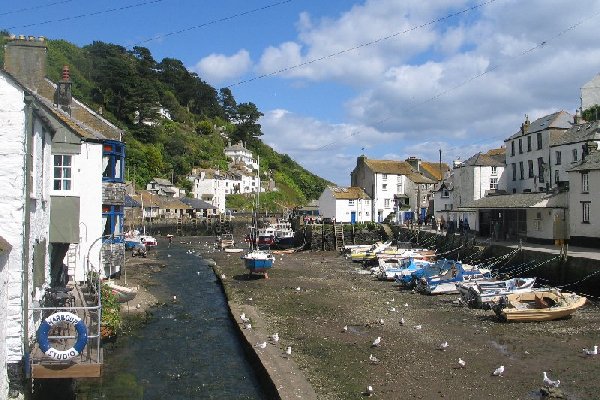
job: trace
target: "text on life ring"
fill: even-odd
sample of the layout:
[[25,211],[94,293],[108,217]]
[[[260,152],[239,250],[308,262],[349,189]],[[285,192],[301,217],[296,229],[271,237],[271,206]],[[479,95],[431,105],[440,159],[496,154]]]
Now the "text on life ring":
[[[47,356],[56,360],[68,360],[80,354],[87,344],[87,328],[81,318],[74,314],[69,312],[57,312],[43,320],[37,332],[37,337],[40,350]],[[72,348],[65,350],[58,350],[50,346],[48,336],[50,331],[53,326],[62,322],[68,323],[74,326],[77,332],[77,338],[76,342]]]

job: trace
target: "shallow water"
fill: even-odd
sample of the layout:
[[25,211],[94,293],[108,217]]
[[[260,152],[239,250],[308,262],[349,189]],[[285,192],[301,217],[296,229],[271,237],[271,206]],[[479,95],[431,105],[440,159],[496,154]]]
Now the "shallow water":
[[152,309],[153,316],[144,327],[129,337],[120,337],[114,349],[105,349],[105,362],[102,380],[78,385],[77,396],[78,400],[108,399],[266,399],[265,395],[245,355],[234,326],[229,316],[225,297],[211,267],[207,266],[200,257],[188,253],[186,248],[174,243],[170,249],[165,246],[156,248],[159,258],[168,265],[153,277],[161,283],[162,297],[172,299],[176,295],[177,301],[168,301],[166,305]]

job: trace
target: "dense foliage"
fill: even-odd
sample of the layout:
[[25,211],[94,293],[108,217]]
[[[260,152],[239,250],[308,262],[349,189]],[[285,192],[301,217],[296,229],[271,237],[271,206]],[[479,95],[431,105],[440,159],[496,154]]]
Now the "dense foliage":
[[583,110],[582,115],[583,119],[590,122],[592,121],[596,121],[600,119],[600,105],[597,104],[585,110]]
[[[230,142],[244,141],[249,149],[259,155],[263,180],[273,177],[280,192],[271,196],[287,206],[297,205],[319,196],[327,182],[302,168],[288,156],[278,154],[258,139],[262,134],[259,118],[263,115],[254,103],[237,103],[229,87],[217,90],[201,79],[196,73],[188,71],[179,59],[165,58],[158,63],[147,48],[135,47],[130,50],[115,44],[96,42],[80,48],[64,40],[48,40],[48,78],[58,82],[63,65],[70,65],[73,95],[126,131],[127,157],[126,178],[141,187],[154,177],[174,178],[175,184],[189,189],[190,182],[185,178],[194,166],[226,170],[228,165],[222,149]],[[7,38],[0,38],[1,46]],[[171,118],[164,118],[166,112]]]

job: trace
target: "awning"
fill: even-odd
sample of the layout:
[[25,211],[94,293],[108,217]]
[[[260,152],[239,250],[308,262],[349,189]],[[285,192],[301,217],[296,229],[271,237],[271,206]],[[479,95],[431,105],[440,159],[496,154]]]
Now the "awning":
[[568,200],[566,192],[550,193],[540,192],[538,193],[525,193],[487,196],[467,203],[462,207],[458,207],[457,211],[474,211],[480,209],[525,209],[548,208],[560,208],[558,209],[568,208]]

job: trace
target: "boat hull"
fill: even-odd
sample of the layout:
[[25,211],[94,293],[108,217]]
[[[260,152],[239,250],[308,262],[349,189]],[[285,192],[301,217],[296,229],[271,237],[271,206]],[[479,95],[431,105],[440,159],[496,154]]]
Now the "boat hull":
[[[572,293],[562,293],[554,291],[533,291],[535,292],[522,293],[509,295],[505,297],[508,306],[503,308],[496,308],[495,311],[501,318],[507,321],[534,322],[537,321],[547,321],[565,318],[573,314],[586,303],[586,298]],[[553,306],[541,308],[536,308],[539,303],[538,298],[545,301],[549,299],[560,306]]]

